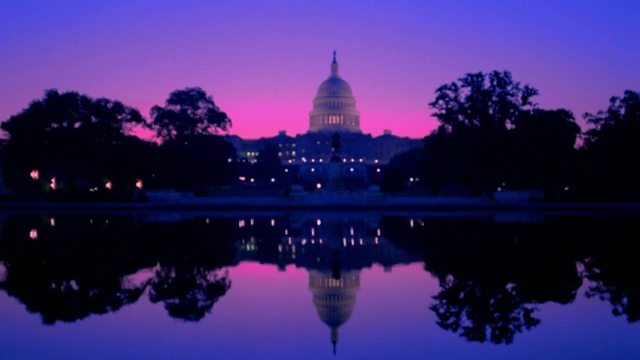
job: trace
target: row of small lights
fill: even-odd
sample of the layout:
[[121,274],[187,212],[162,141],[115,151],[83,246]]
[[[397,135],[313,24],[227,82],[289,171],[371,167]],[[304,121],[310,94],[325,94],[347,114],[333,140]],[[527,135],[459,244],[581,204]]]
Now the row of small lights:
[[[359,240],[356,244],[355,238],[351,238],[349,243],[348,238],[342,238],[343,247],[351,246],[355,246],[357,245],[362,246],[367,245],[363,238],[359,238]],[[295,249],[296,245],[292,243],[292,238],[289,236],[288,241],[287,248],[290,247],[292,252],[295,253]],[[306,238],[303,238],[300,244],[305,247],[308,242]],[[379,237],[375,236],[374,239],[374,244],[379,246]],[[284,248],[282,244],[278,244],[278,252],[282,252]],[[317,243],[321,246],[323,244],[323,240],[324,239],[320,238]],[[315,245],[316,243],[313,237],[310,241],[311,245]]]
[[[30,172],[30,176],[32,180],[39,180],[40,175],[39,174],[39,170],[35,169]],[[55,177],[52,177],[49,185],[52,190],[56,190],[57,186],[57,182]],[[112,190],[113,185],[111,181],[107,180],[104,185],[104,187],[108,190]],[[143,188],[143,181],[139,179],[135,181],[135,184],[136,188],[141,189]],[[94,187],[89,189],[90,193],[98,190],[98,187]]]

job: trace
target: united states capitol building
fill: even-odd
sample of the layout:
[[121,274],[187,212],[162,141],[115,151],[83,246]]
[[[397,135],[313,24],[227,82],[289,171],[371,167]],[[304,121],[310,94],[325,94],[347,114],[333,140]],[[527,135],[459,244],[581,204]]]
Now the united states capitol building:
[[324,175],[325,165],[332,156],[332,136],[337,132],[340,136],[340,149],[338,154],[344,163],[345,176],[358,177],[365,179],[367,174],[375,176],[395,155],[422,146],[422,139],[394,136],[390,130],[386,130],[380,135],[375,137],[370,134],[363,133],[361,129],[361,115],[356,106],[356,100],[351,87],[340,75],[335,50],[328,78],[321,83],[313,100],[313,107],[309,114],[309,127],[306,133],[290,136],[284,130],[275,136],[256,139],[243,139],[237,136],[230,136],[229,141],[235,146],[239,157],[238,161],[251,163],[255,162],[261,150],[270,142],[278,145],[280,158],[284,166],[292,169],[302,178],[320,178]]

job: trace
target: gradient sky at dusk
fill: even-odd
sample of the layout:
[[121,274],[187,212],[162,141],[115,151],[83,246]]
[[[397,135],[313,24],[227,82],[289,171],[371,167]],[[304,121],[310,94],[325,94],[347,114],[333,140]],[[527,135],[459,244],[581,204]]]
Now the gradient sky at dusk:
[[139,109],[147,117],[151,105],[162,104],[171,90],[200,85],[233,120],[231,133],[250,138],[274,135],[281,129],[291,134],[304,133],[308,127],[308,116],[318,85],[328,76],[332,50],[337,49],[341,76],[351,84],[360,109],[362,131],[376,135],[389,128],[397,135],[423,137],[437,125],[428,106],[438,86],[473,71],[510,70],[515,79],[540,89],[539,104],[546,108],[568,107],[580,120],[583,113],[606,108],[610,96],[621,95],[625,89],[640,90],[640,1],[603,0],[433,1],[119,1],[0,1],[0,119],[4,121],[27,106],[31,100],[42,97],[44,89],[75,90],[93,97],[115,98]]

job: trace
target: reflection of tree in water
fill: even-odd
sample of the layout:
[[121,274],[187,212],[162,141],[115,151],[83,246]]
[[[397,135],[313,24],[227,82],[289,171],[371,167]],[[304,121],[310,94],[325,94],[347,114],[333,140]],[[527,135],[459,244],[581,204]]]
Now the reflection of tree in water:
[[469,281],[461,281],[448,277],[444,284],[441,283],[441,292],[433,298],[437,302],[429,308],[437,314],[437,324],[444,329],[457,333],[471,341],[483,342],[488,341],[497,344],[509,344],[513,342],[515,334],[531,329],[539,324],[540,320],[531,316],[536,309],[534,305],[528,304],[517,296],[517,292],[513,286],[495,287],[487,286]]
[[[0,285],[8,294],[17,298],[24,304],[30,312],[40,313],[45,324],[53,324],[58,321],[72,322],[86,317],[92,314],[102,314],[115,311],[138,300],[144,290],[144,285],[123,287],[121,278],[127,274],[134,272],[145,264],[145,257],[127,244],[132,240],[128,230],[132,224],[123,218],[113,218],[111,227],[104,227],[104,219],[95,219],[94,223],[83,227],[78,227],[76,222],[67,222],[60,218],[52,220],[46,216],[10,217],[3,228],[0,249],[0,257],[4,260],[7,271],[6,278]],[[34,227],[39,227],[38,239],[30,239],[29,235]],[[122,253],[125,247],[128,250],[124,256],[120,256],[120,261],[112,261],[112,257]],[[133,264],[129,261],[138,256],[138,264]]]
[[162,251],[158,253],[159,266],[151,283],[149,298],[153,303],[162,302],[171,317],[188,321],[199,321],[210,311],[217,300],[226,294],[232,284],[227,272],[219,270],[235,261],[235,248],[232,244],[237,238],[230,220],[220,219],[196,218],[191,221],[184,221],[168,224],[151,224],[147,229],[146,236],[154,239]]
[[584,235],[597,240],[593,242],[597,247],[592,250],[592,256],[587,257],[583,262],[584,267],[583,274],[585,278],[589,280],[586,296],[599,298],[610,303],[613,307],[612,312],[615,316],[625,315],[628,322],[635,322],[640,320],[640,265],[635,244],[640,236],[640,230],[637,225],[637,217],[631,216],[618,216],[616,217],[607,217],[595,220],[591,231]]
[[207,222],[203,219],[192,219],[170,224],[138,223],[131,216],[100,216],[82,217],[14,216],[4,223],[0,245],[0,259],[6,270],[5,278],[0,280],[0,288],[23,303],[30,312],[40,313],[45,324],[53,324],[58,321],[72,322],[94,314],[103,314],[115,311],[138,300],[151,285],[150,296],[154,302],[163,301],[171,316],[194,321],[202,318],[229,288],[230,282],[227,275],[217,270],[231,263],[235,258],[226,221]]
[[200,268],[185,268],[181,269],[171,268],[162,268],[157,271],[150,290],[149,297],[153,303],[162,302],[170,316],[188,321],[199,321],[211,310],[215,302],[229,290],[231,283],[226,271],[222,272]]
[[[439,279],[441,290],[434,298],[435,302],[430,308],[436,313],[438,325],[471,341],[511,344],[516,334],[537,326],[541,321],[533,316],[537,305],[549,301],[565,304],[573,301],[582,282],[575,263],[579,259],[574,242],[563,237],[570,230],[551,220],[541,223],[498,223],[489,218],[461,218],[397,219],[389,218],[382,221],[383,234],[400,247],[424,252],[426,269]],[[403,221],[407,224],[400,227],[399,221]]]

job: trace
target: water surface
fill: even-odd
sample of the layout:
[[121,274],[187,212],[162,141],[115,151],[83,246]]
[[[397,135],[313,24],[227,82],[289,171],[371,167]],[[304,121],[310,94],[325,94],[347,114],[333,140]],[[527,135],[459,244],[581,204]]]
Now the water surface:
[[185,358],[194,359],[227,358],[364,358],[475,358],[640,359],[640,268],[634,248],[640,233],[637,216],[616,214],[560,215],[513,213],[388,215],[368,212],[320,213],[266,213],[238,214],[176,213],[67,215],[63,214],[4,214],[0,243],[0,358]]

